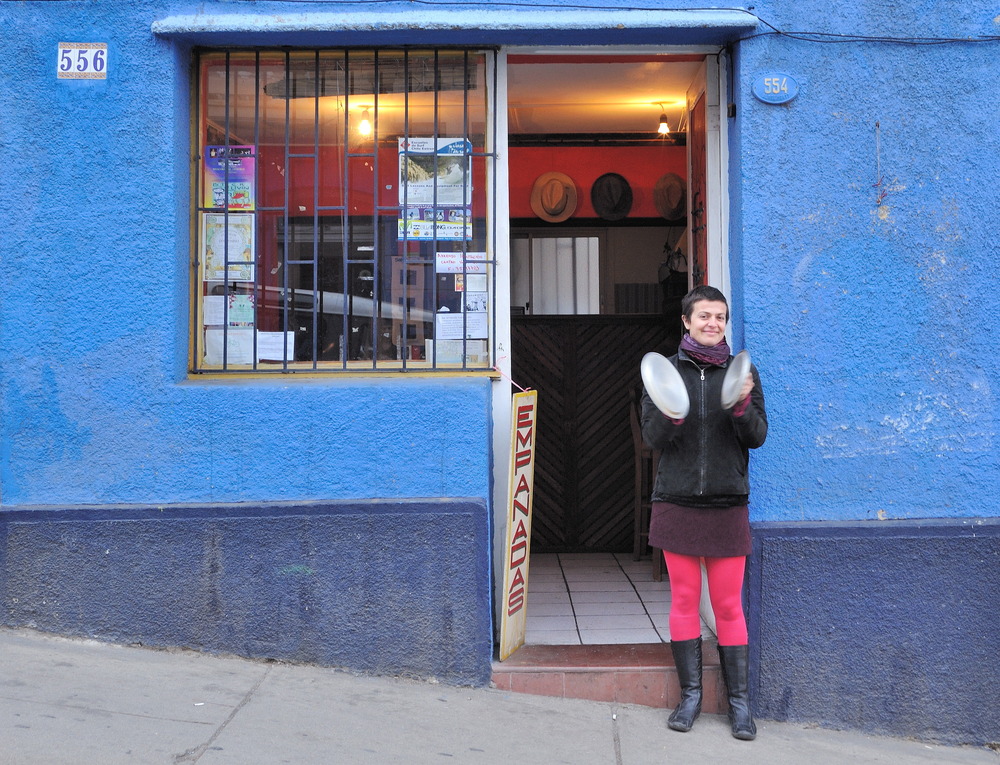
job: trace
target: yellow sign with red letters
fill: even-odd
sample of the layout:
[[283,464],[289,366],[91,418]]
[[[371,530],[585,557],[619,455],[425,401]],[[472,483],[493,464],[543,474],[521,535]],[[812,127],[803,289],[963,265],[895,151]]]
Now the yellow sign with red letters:
[[535,432],[537,409],[537,391],[526,391],[513,395],[512,426],[513,430],[505,554],[500,650],[499,657],[502,662],[523,644],[525,639],[528,571],[530,548],[535,448]]

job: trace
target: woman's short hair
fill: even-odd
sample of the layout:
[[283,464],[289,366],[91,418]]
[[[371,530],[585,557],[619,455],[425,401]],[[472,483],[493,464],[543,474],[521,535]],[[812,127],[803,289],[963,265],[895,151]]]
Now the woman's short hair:
[[701,285],[691,289],[681,300],[682,315],[690,320],[695,304],[699,301],[705,300],[710,301],[720,301],[726,305],[728,320],[729,309],[728,302],[725,296],[721,291],[714,287],[706,285]]

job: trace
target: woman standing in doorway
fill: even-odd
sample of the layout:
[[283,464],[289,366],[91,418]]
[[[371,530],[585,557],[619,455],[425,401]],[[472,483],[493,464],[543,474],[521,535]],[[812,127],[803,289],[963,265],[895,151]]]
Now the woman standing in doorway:
[[722,407],[722,383],[732,357],[724,335],[730,312],[724,295],[713,287],[699,286],[682,298],[682,318],[686,331],[677,354],[668,360],[677,367],[688,391],[690,410],[683,420],[673,420],[659,411],[646,392],[642,401],[642,435],[648,446],[662,451],[653,492],[649,544],[663,551],[671,587],[670,634],[682,698],[667,722],[670,728],[684,732],[690,730],[702,706],[702,646],[699,609],[702,583],[701,560],[705,562],[711,603],[716,618],[719,655],[729,701],[729,718],[734,738],[752,740],[757,735],[749,704],[748,661],[748,632],[741,599],[747,554],[751,551],[748,511],[748,450],[763,445],[768,430],[764,399],[757,370],[752,366],[732,409]]

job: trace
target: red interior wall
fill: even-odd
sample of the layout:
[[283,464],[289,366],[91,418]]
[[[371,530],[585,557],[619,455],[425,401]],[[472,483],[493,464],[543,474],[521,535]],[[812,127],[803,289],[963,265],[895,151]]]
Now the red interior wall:
[[[579,204],[573,218],[597,218],[590,201],[590,191],[594,181],[604,173],[615,172],[626,178],[632,188],[633,204],[628,218],[659,217],[653,201],[653,186],[664,173],[674,173],[686,179],[686,150],[684,146],[655,144],[641,147],[518,147],[510,150],[509,161],[510,216],[514,218],[535,218],[529,202],[534,180],[544,173],[552,171],[564,172],[576,182]],[[270,206],[282,204],[286,171],[289,177],[292,214],[312,214],[312,160],[294,160],[291,168],[283,168],[284,152],[272,157],[263,149],[259,154],[259,177],[258,204]],[[321,146],[320,169],[320,205],[342,205],[339,156]],[[372,159],[352,159],[352,213],[371,214]],[[397,202],[397,151],[382,149],[379,160],[380,179],[378,184],[383,204],[392,205]],[[473,182],[476,189],[484,189],[483,163],[477,161],[474,165]],[[485,211],[485,194],[476,192],[473,196],[474,215],[481,216]]]
[[[283,206],[286,176],[289,190],[289,209],[291,215],[311,215],[313,211],[314,187],[314,164],[310,157],[291,158],[288,168],[284,167],[284,148],[263,146],[258,150],[258,179],[260,187],[257,192],[258,206]],[[354,157],[350,159],[349,181],[350,187],[350,215],[372,215],[372,191],[378,189],[380,205],[391,207],[398,205],[398,149],[394,148],[380,148],[378,155],[378,182],[374,179],[375,162],[373,157]],[[319,152],[319,187],[318,204],[322,206],[335,206],[344,204],[342,150],[338,147],[321,146]],[[486,205],[485,182],[485,162],[479,158],[472,162],[473,217],[484,217]],[[291,153],[312,153],[313,147],[292,147]]]
[[530,206],[531,191],[535,180],[545,172],[563,172],[573,179],[577,186],[578,204],[573,218],[596,218],[590,199],[590,191],[594,181],[603,174],[613,172],[623,176],[630,184],[634,200],[628,218],[660,217],[653,200],[653,186],[664,173],[674,173],[686,179],[686,148],[682,146],[655,144],[651,146],[627,147],[519,147],[510,150],[509,165],[510,212],[512,218],[536,218]]

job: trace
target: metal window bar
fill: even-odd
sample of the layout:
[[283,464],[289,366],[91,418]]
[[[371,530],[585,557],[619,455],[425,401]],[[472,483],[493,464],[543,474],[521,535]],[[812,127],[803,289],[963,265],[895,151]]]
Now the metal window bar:
[[312,237],[312,271],[313,297],[311,314],[310,318],[312,323],[311,340],[311,360],[313,369],[317,369],[318,351],[318,337],[319,319],[318,314],[320,289],[319,274],[319,213],[318,209],[319,201],[319,164],[320,148],[319,143],[320,129],[319,125],[320,103],[320,54],[318,50],[314,54],[314,65],[315,87],[313,136],[314,140],[313,153],[313,181],[312,185],[313,197],[312,204],[313,214]]
[[[378,320],[377,313],[379,276],[378,269],[381,253],[379,235],[377,199],[379,174],[378,163],[378,115],[379,77],[378,52],[374,52],[372,60],[373,78],[373,105],[370,113],[373,123],[371,136],[372,150],[350,151],[349,140],[352,129],[351,119],[352,77],[351,51],[345,51],[344,65],[345,79],[345,121],[344,206],[342,214],[342,277],[344,298],[346,306],[341,315],[341,367],[346,369],[350,360],[351,336],[354,332],[351,322],[355,307],[355,296],[352,287],[352,266],[369,265],[372,270],[373,288],[370,326],[368,330],[368,343],[372,351],[372,369],[377,368],[377,336]],[[357,228],[350,217],[351,197],[355,190],[350,182],[351,158],[369,158],[372,162],[373,171],[370,189],[373,201],[372,222],[372,244],[363,246],[372,253],[370,258],[355,257],[352,245],[357,248],[359,256],[362,249],[357,244]]]
[[[254,211],[260,210],[258,191],[260,187],[260,164],[256,159],[259,153],[260,137],[260,94],[261,90],[260,73],[260,52],[256,51],[254,55],[254,158],[254,188],[255,192]],[[254,302],[254,315],[255,319],[252,334],[252,368],[256,370],[258,365],[257,341],[258,337],[257,317],[261,309],[261,304],[267,302],[263,298],[263,288],[260,271],[256,263],[252,273],[254,277],[252,293]],[[259,243],[261,236],[259,229],[255,224],[254,230],[255,244],[255,252],[259,252]],[[254,212],[254,219],[256,224],[257,213]]]
[[[282,210],[284,235],[281,250],[281,288],[279,292],[282,303],[281,315],[282,319],[281,330],[286,338],[288,329],[289,279],[289,245],[294,242],[294,235],[291,229],[288,211],[290,195],[290,134],[291,98],[285,98],[285,105],[283,146],[284,150],[283,165],[285,169],[283,176],[283,187]],[[291,59],[290,52],[286,50],[284,56],[284,76],[287,94],[291,92]],[[282,369],[287,371],[287,343],[283,343],[283,358]],[[255,361],[257,355],[255,351]]]
[[[410,320],[409,311],[409,301],[406,289],[409,285],[410,262],[409,233],[409,183],[402,185],[401,209],[398,214],[404,218],[402,244],[401,269],[404,281],[403,298],[400,308],[402,318],[400,344],[405,348],[408,337]],[[410,124],[409,51],[403,51],[403,71],[404,81],[407,85],[403,97],[403,148],[401,161],[408,164],[409,160]],[[436,346],[430,360],[432,368],[436,368]],[[405,371],[407,364],[406,353],[402,352],[402,367]],[[432,310],[434,310],[436,298],[432,298]],[[397,204],[400,203],[397,190]],[[435,288],[432,285],[432,296]]]

